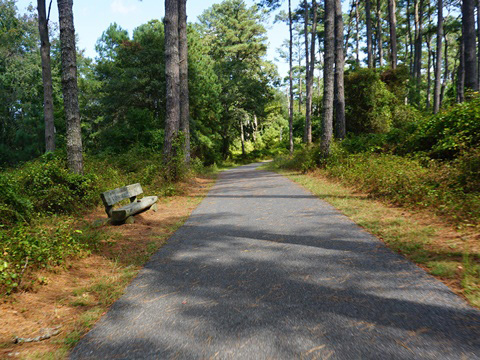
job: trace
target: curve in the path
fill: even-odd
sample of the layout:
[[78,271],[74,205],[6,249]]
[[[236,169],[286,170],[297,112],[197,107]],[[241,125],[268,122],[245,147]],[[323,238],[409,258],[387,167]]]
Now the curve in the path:
[[470,307],[441,283],[410,262],[386,248],[383,243],[363,230],[333,208],[282,176],[269,172],[256,170],[257,163],[224,172],[212,190],[186,223],[150,261],[127,289],[126,293],[80,342],[71,354],[72,359],[400,359],[480,359],[480,312]]

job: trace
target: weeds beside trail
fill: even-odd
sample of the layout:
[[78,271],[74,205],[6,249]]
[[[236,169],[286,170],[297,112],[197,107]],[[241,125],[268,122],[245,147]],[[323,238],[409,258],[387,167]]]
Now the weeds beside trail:
[[[155,251],[164,244],[167,238],[182,225],[192,211],[204,197],[213,183],[215,175],[185,179],[173,185],[171,196],[158,198],[158,212],[148,211],[137,216],[134,224],[119,226],[104,226],[102,221],[106,218],[103,207],[99,206],[83,214],[81,221],[75,221],[69,216],[65,218],[60,216],[39,220],[36,229],[45,228],[45,242],[48,234],[56,233],[63,242],[56,245],[56,249],[62,253],[62,261],[40,266],[31,269],[19,286],[23,291],[17,291],[6,297],[0,307],[2,322],[0,329],[0,358],[12,357],[16,358],[61,359],[66,358],[68,352],[108,309],[110,305],[122,295],[126,286]],[[43,329],[54,328],[61,325],[61,333],[49,339],[39,342],[24,344],[13,344],[13,337],[34,337],[39,335]],[[68,240],[72,240],[81,250],[70,257],[62,250],[68,244]],[[71,231],[76,234],[75,240],[68,237]]]
[[381,239],[393,250],[401,253],[447,284],[454,292],[465,297],[473,306],[480,307],[480,234],[471,227],[462,227],[462,232],[435,214],[437,209],[423,209],[419,211],[413,211],[407,207],[400,207],[385,195],[379,196],[374,192],[358,191],[362,189],[361,182],[357,183],[357,187],[351,187],[352,182],[346,181],[344,177],[336,177],[327,169],[318,169],[307,172],[303,172],[281,169],[278,161],[266,165],[267,169],[279,172],[305,187],[317,196],[331,204],[348,216],[358,224]]

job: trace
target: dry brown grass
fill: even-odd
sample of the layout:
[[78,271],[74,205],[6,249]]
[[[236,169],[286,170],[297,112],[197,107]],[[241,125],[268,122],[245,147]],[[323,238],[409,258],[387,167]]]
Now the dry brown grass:
[[[51,359],[64,359],[67,355],[68,351],[122,293],[124,289],[141,267],[149,258],[188,217],[206,194],[215,180],[208,178],[195,178],[180,185],[180,195],[159,199],[158,212],[148,211],[135,217],[135,223],[118,226],[107,226],[93,227],[89,231],[102,232],[102,240],[97,251],[93,254],[87,254],[82,258],[71,259],[66,265],[46,271],[39,271],[28,275],[43,279],[28,291],[14,294],[4,299],[0,306],[1,319],[0,326],[0,358]],[[19,344],[12,343],[15,337],[28,338],[38,336],[43,329],[61,326],[61,333],[45,341]],[[89,224],[94,224],[107,219],[102,207],[85,215],[84,220]]]

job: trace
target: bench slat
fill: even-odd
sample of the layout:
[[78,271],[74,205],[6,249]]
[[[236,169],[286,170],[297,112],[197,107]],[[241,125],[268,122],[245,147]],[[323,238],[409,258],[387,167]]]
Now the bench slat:
[[118,202],[125,199],[134,197],[139,195],[143,193],[142,186],[138,183],[136,183],[102,193],[101,198],[105,207],[112,206]]
[[148,196],[129,204],[124,206],[118,209],[114,209],[112,212],[112,219],[115,223],[124,221],[128,217],[151,207],[155,203],[157,202],[158,198],[157,196]]

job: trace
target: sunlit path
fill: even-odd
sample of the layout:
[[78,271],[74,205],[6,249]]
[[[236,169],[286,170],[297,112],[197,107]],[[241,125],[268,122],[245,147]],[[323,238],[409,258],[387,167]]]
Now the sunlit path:
[[71,357],[75,359],[210,359],[301,359],[480,359],[480,312],[468,306],[445,286],[402,257],[391,252],[378,240],[364,231],[331,207],[280,175],[255,169],[258,163],[224,172],[216,185],[186,223],[152,259],[108,313],[74,350]]

